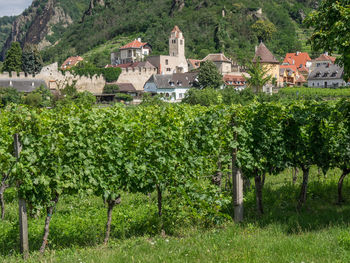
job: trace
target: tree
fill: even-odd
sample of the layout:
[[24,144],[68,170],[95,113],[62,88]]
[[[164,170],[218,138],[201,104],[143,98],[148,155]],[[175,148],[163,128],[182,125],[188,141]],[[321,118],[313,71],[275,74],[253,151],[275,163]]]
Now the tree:
[[324,0],[319,5],[318,9],[310,14],[305,20],[305,24],[314,30],[312,35],[309,41],[310,41],[314,50],[320,50],[322,49],[331,53],[335,51],[341,55],[337,60],[339,64],[344,66],[344,80],[349,80],[350,76],[350,44],[349,40],[350,36],[350,6],[348,0],[340,0],[336,1],[330,0]]
[[10,103],[20,104],[22,100],[22,98],[20,94],[16,89],[12,88],[0,88],[0,106],[5,106]]
[[248,72],[251,78],[247,79],[248,87],[252,89],[255,92],[262,92],[263,90],[264,85],[265,85],[271,80],[272,76],[268,74],[268,69],[265,69],[263,65],[260,63],[260,59],[258,58],[256,62],[257,63],[251,63],[248,67]]
[[6,72],[21,72],[22,68],[22,50],[19,43],[17,42],[13,42],[11,45],[10,49],[8,51],[3,65],[3,69],[2,70]]
[[272,35],[277,31],[275,25],[269,21],[261,20],[259,20],[255,22],[251,27],[253,31],[257,37],[259,41],[259,42],[263,42],[267,40],[271,39]]
[[43,66],[43,63],[42,58],[40,53],[35,45],[31,45],[27,44],[24,48],[22,56],[22,68],[25,73],[32,75],[34,75],[40,72]]
[[222,76],[217,69],[216,65],[211,61],[206,61],[202,63],[201,64],[199,71],[198,79],[199,85],[201,89],[206,88],[212,88],[216,89],[220,88],[223,84],[223,81]]

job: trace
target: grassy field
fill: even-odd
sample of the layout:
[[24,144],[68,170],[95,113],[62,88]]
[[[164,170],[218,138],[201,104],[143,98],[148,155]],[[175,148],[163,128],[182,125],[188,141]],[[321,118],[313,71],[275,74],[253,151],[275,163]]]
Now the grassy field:
[[[49,248],[43,257],[35,251],[39,249],[44,220],[43,217],[29,220],[30,242],[31,255],[28,262],[306,262],[350,262],[350,183],[346,181],[344,187],[344,194],[348,202],[341,206],[336,205],[337,179],[340,171],[330,171],[326,176],[318,173],[317,169],[312,169],[307,203],[301,211],[296,210],[296,199],[301,181],[300,175],[297,183],[293,186],[290,169],[276,177],[268,175],[264,190],[265,214],[259,218],[255,211],[254,188],[248,190],[245,197],[246,221],[240,225],[236,225],[229,220],[215,226],[209,226],[193,219],[187,211],[177,211],[171,208],[172,202],[167,202],[165,208],[166,218],[163,223],[166,235],[160,235],[160,221],[157,215],[155,195],[150,197],[136,194],[123,196],[122,204],[114,210],[112,238],[108,246],[101,245],[106,217],[106,210],[101,200],[95,197],[83,198],[76,197],[64,199],[58,206],[52,220]],[[21,258],[18,254],[18,223],[15,193],[10,191],[6,197],[9,204],[5,221],[0,223],[0,262],[20,262]]]

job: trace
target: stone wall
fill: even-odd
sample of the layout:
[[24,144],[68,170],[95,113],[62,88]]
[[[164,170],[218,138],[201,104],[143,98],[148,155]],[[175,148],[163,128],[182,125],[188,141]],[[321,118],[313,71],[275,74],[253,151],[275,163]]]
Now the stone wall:
[[102,94],[106,82],[103,76],[96,76],[91,77],[79,76],[75,76],[69,72],[65,72],[65,74],[58,70],[58,65],[59,64],[55,63],[47,66],[44,66],[40,73],[35,76],[29,75],[27,76],[23,73],[19,73],[13,72],[12,74],[6,73],[0,74],[0,79],[31,79],[44,80],[48,88],[52,90],[59,90],[64,88],[68,85],[72,85],[74,83],[78,91],[88,91],[94,94]]
[[144,87],[145,84],[148,80],[153,74],[157,74],[157,68],[156,68],[133,67],[135,68],[122,68],[122,72],[119,77],[117,83],[129,83],[133,84],[133,85],[137,91],[143,91]]

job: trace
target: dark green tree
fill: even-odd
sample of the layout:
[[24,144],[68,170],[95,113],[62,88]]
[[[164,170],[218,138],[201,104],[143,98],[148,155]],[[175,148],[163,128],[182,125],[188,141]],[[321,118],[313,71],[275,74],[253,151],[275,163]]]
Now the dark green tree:
[[43,66],[43,63],[41,55],[39,51],[38,50],[37,46],[28,44],[24,47],[22,57],[22,68],[24,72],[30,75],[34,75],[40,72]]
[[348,81],[350,77],[350,14],[350,4],[349,0],[340,0],[336,1],[332,0],[324,0],[319,5],[318,9],[310,14],[305,20],[305,24],[314,30],[310,39],[313,49],[327,51],[331,53],[335,51],[341,55],[337,60],[339,64],[344,66],[344,80]]
[[7,53],[3,66],[3,71],[8,72],[21,72],[22,68],[22,50],[19,43],[17,42],[12,42],[11,46]]
[[272,36],[277,30],[274,24],[269,21],[261,20],[259,20],[255,22],[251,27],[259,41],[259,42],[264,41],[271,39]]
[[201,89],[206,88],[212,88],[216,89],[220,88],[223,84],[223,79],[216,66],[212,61],[206,61],[202,63],[199,70],[198,81],[199,86]]

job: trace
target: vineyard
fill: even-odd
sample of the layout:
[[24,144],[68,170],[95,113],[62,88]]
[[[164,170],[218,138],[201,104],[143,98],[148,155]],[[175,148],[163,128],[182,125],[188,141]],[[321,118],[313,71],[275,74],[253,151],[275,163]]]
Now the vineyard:
[[[257,216],[268,212],[263,202],[265,182],[275,176],[279,176],[287,170],[293,171],[300,170],[302,178],[296,201],[298,211],[303,208],[307,199],[311,167],[318,167],[321,173],[326,174],[330,170],[337,169],[341,171],[337,188],[332,189],[339,197],[334,202],[343,203],[342,183],[350,170],[350,102],[346,100],[328,102],[300,101],[287,104],[257,102],[244,106],[213,106],[209,107],[180,105],[126,107],[119,105],[101,109],[71,104],[52,109],[32,109],[22,106],[9,106],[0,112],[0,163],[1,187],[0,191],[2,219],[17,224],[12,211],[8,212],[4,192],[25,200],[29,215],[38,221],[44,215],[44,226],[40,252],[44,252],[57,230],[50,234],[50,223],[61,200],[78,210],[76,202],[100,197],[100,209],[105,208],[105,229],[95,228],[105,232],[102,243],[107,244],[110,239],[113,222],[113,211],[132,195],[138,200],[149,200],[158,219],[152,231],[170,234],[176,226],[169,227],[174,218],[179,217],[184,223],[188,220],[207,226],[219,225],[234,216],[234,175],[240,170],[244,176],[245,188],[250,189],[250,181],[254,182],[255,207]],[[19,158],[14,157],[13,150],[14,134],[18,134],[22,147]],[[1,254],[8,254],[6,243],[12,244],[14,240],[0,241]],[[151,224],[144,216],[135,214],[143,225]],[[293,181],[298,181],[295,171]],[[75,211],[69,210],[67,216]]]
[[309,88],[301,87],[294,87],[290,88],[284,88],[279,91],[279,94],[281,97],[286,96],[297,98],[298,97],[304,99],[324,99],[345,98],[349,98],[350,96],[350,89],[348,88],[339,88],[335,89],[329,88],[315,88],[307,87]]

